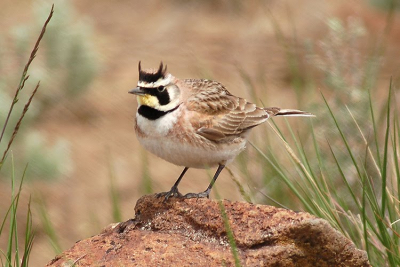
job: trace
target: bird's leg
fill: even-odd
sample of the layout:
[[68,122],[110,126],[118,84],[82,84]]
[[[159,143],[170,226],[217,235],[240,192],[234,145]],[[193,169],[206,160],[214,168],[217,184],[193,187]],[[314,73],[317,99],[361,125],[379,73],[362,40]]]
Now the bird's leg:
[[225,165],[220,164],[211,182],[208,187],[204,192],[198,193],[189,193],[182,197],[185,198],[205,198],[205,197],[209,198],[209,196],[211,189],[213,186],[221,171],[224,169]]
[[166,202],[171,196],[182,197],[182,194],[179,192],[178,187],[179,184],[184,175],[189,168],[190,167],[185,167],[181,174],[175,183],[172,187],[170,191],[166,192],[158,193],[157,195],[158,199],[160,197],[165,197],[164,202]]

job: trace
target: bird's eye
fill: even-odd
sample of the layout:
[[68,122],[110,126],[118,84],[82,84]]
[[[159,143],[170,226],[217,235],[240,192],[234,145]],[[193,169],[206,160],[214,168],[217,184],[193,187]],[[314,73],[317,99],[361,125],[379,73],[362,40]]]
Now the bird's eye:
[[166,87],[164,86],[161,86],[157,87],[157,89],[160,93],[161,92],[165,91]]

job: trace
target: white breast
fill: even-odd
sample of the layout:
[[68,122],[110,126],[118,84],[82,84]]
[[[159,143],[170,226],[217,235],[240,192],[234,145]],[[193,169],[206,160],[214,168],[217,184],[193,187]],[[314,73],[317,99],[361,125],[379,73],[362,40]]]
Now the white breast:
[[173,128],[180,115],[180,110],[178,107],[178,109],[165,115],[161,118],[156,120],[150,120],[142,116],[138,113],[136,113],[137,123],[137,124],[142,132],[146,135],[152,138],[162,137],[167,135],[169,131]]

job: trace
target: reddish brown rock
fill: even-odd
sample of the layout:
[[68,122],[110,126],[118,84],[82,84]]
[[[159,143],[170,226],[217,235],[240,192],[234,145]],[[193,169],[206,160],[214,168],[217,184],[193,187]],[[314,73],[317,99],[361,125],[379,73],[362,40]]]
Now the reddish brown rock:
[[[227,235],[228,226],[233,234],[236,245],[237,259],[244,266],[369,266],[366,253],[356,248],[353,243],[323,220],[303,212],[295,212],[269,206],[244,203],[203,199],[191,199],[183,200],[172,198],[166,203],[152,195],[140,198],[135,206],[136,218],[126,222],[112,225],[107,228],[99,235],[77,242],[74,246],[51,261],[47,266],[65,266],[73,263],[78,266],[235,266],[235,258],[232,252],[234,246],[230,245]],[[229,219],[229,226],[224,222],[222,206]]]

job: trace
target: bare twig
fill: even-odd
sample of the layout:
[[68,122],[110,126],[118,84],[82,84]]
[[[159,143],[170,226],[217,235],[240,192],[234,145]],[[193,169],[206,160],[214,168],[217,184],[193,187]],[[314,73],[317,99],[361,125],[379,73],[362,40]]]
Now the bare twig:
[[[53,15],[54,11],[54,4],[53,4],[49,15],[42,28],[42,30],[37,40],[23,71],[19,84],[16,91],[7,116],[5,121],[3,127],[0,137],[0,144],[3,137],[9,121],[9,119],[13,110],[14,106],[18,101],[18,97],[19,93],[24,87],[25,83],[29,77],[28,72],[30,65],[35,57],[37,52],[39,48],[39,45],[43,37],[46,30],[47,26],[51,19]],[[17,134],[20,127],[22,121],[29,107],[34,96],[39,88],[40,82],[38,82],[28,101],[25,105],[24,109],[15,127],[11,138],[0,162],[0,170],[2,166],[6,156]]]
[[[1,142],[6,128],[9,121],[10,116],[13,110],[14,106],[18,101],[18,97],[19,93],[23,88],[27,79],[29,78],[29,74],[28,76],[27,73],[31,63],[36,56],[36,52],[38,51],[39,45],[43,37],[46,30],[46,28],[51,19],[54,12],[54,4],[53,4],[49,15],[42,28],[42,30],[39,36],[28,60],[27,64],[26,64],[24,69],[18,86],[13,100],[12,102],[1,133],[0,138],[0,144]],[[0,165],[2,162],[1,160]]]

